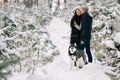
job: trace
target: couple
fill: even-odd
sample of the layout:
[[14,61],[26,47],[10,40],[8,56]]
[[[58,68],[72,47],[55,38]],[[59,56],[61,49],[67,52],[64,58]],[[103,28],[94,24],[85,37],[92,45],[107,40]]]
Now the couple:
[[92,18],[89,14],[88,11],[88,7],[84,7],[81,9],[76,9],[73,17],[72,17],[70,25],[71,29],[71,36],[70,43],[72,44],[76,43],[77,45],[78,50],[84,50],[85,47],[88,58],[88,62],[86,62],[86,65],[89,61],[91,64],[93,60],[92,55],[90,49],[90,41],[91,37],[92,23]]

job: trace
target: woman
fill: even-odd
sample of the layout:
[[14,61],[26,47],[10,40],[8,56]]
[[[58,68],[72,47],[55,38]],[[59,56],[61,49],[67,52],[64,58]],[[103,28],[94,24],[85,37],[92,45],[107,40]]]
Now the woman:
[[72,17],[70,25],[71,29],[71,36],[70,43],[72,44],[76,43],[78,46],[80,43],[81,38],[80,40],[81,34],[81,17],[82,19],[81,10],[80,9],[76,9],[73,17]]

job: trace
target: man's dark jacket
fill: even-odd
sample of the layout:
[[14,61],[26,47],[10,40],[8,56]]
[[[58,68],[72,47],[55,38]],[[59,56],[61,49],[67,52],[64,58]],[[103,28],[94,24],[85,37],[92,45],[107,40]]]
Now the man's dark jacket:
[[91,39],[91,35],[92,25],[92,18],[88,13],[84,13],[82,16],[82,20],[80,21],[82,21],[82,25],[81,30],[82,31],[81,34],[81,39],[84,40],[90,40]]

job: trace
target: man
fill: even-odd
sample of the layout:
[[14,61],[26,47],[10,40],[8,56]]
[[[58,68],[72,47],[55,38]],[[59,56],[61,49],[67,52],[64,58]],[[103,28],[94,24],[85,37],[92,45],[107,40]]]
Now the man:
[[[81,10],[82,14],[82,18],[81,22],[82,20],[81,27],[81,42],[84,44],[82,44],[80,48],[81,48],[83,51],[85,47],[86,48],[86,52],[88,57],[88,62],[92,63],[93,60],[92,55],[90,49],[90,41],[91,37],[92,23],[92,18],[89,14],[88,11],[88,7],[83,7]],[[84,42],[85,43],[83,43],[83,42]]]

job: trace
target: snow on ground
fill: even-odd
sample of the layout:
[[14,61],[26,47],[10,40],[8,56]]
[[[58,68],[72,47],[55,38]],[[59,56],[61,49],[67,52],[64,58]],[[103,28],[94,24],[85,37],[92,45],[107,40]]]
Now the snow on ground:
[[[11,78],[8,80],[110,80],[110,79],[105,73],[105,71],[109,71],[109,68],[100,64],[99,62],[89,63],[89,64],[84,66],[83,68],[78,70],[75,68],[72,70],[70,70],[70,66],[68,54],[67,52],[69,44],[70,29],[69,25],[68,25],[61,20],[55,17],[54,17],[51,23],[47,28],[47,29],[50,34],[51,38],[50,38],[53,42],[58,48],[60,52],[60,55],[56,57],[55,57],[52,63],[48,63],[48,64],[42,67],[37,66],[35,71],[34,75],[30,74],[25,76],[25,74],[21,73],[17,74],[17,73]],[[16,78],[19,77],[19,79]]]
[[120,43],[120,32],[116,33],[114,37],[114,41]]

